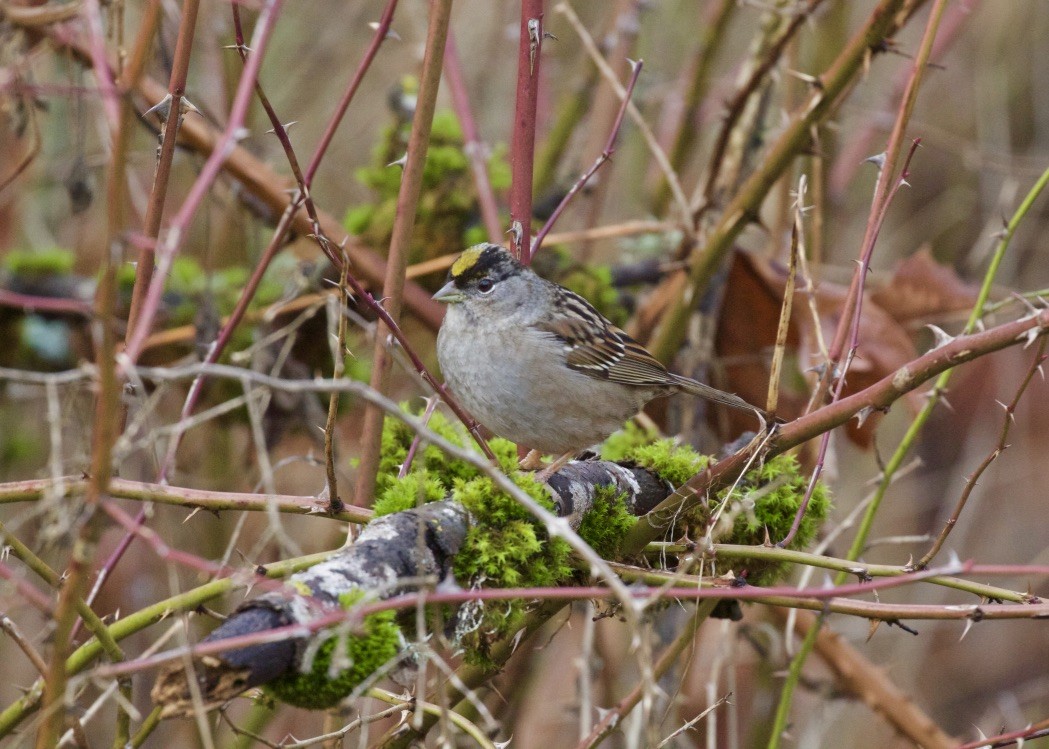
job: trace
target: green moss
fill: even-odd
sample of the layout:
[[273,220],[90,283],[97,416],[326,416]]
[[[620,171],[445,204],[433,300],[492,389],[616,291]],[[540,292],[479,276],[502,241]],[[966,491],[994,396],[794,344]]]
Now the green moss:
[[619,555],[620,548],[624,538],[637,522],[637,518],[628,512],[623,497],[612,487],[599,487],[595,493],[592,507],[582,518],[578,533],[603,559],[616,559]]
[[[381,456],[376,485],[376,498],[381,501],[389,490],[400,493],[400,489],[395,486],[400,469],[406,458],[416,433],[400,419],[387,418],[384,423],[381,446]],[[417,451],[412,464],[412,473],[423,472],[443,486],[446,493],[450,491],[457,481],[467,481],[479,475],[478,469],[463,461],[449,458],[440,448],[427,444]],[[467,438],[462,428],[438,411],[433,414],[428,424],[429,429],[456,445],[462,446]],[[499,438],[494,438],[488,442],[505,472],[510,472],[516,469],[517,462],[516,449],[509,441]],[[393,500],[391,506],[400,506],[401,501]],[[418,497],[418,485],[412,489]],[[412,412],[405,406],[406,412]]]
[[669,439],[663,439],[652,443],[639,445],[627,453],[626,460],[639,466],[655,472],[676,488],[708,466],[710,462],[710,457],[698,453],[688,445],[680,445]]
[[446,487],[438,477],[430,475],[423,470],[411,473],[402,479],[391,482],[376,500],[373,507],[377,517],[407,510],[429,502],[439,501],[446,496]]
[[[452,496],[469,510],[474,520],[454,563],[455,578],[464,586],[492,588],[557,586],[572,577],[571,549],[565,540],[548,538],[544,525],[514,499],[498,490],[488,477],[478,477],[466,482],[459,482]],[[496,641],[517,631],[527,610],[527,603],[520,601],[501,601],[493,604],[479,603],[460,612],[461,621],[470,617],[469,627],[460,627],[458,634],[468,662],[480,665],[489,665],[489,648]],[[516,473],[511,476],[513,482],[548,510],[554,508],[546,487],[537,482],[531,474]]]
[[[477,228],[479,208],[468,157],[465,152],[462,129],[453,111],[443,110],[435,114],[423,172],[422,185],[409,252],[411,262],[417,262],[454,252],[488,237],[483,228]],[[405,155],[411,127],[410,117],[396,117],[385,130],[374,149],[371,164],[356,171],[356,179],[374,192],[373,199],[367,203],[350,207],[343,218],[347,230],[373,247],[380,248],[389,246],[403,170],[392,165]],[[494,149],[489,158],[489,178],[494,191],[505,191],[509,185],[509,168],[505,156],[506,148]],[[413,84],[406,82],[403,87],[407,93]]]
[[4,268],[14,276],[28,277],[26,276],[41,277],[71,274],[74,268],[75,256],[71,250],[55,247],[46,249],[10,251],[3,259]]
[[[728,497],[729,504],[723,513],[733,520],[731,529],[718,534],[718,542],[748,545],[762,545],[769,539],[775,541],[786,537],[807,490],[808,477],[802,473],[795,457],[791,455],[780,455],[748,473]],[[796,534],[787,548],[804,549],[811,545],[831,508],[828,490],[822,482],[818,481]],[[791,567],[786,563],[761,560],[739,560],[738,570],[746,569],[748,582],[757,585],[770,585],[783,578]],[[713,511],[726,500],[727,490],[720,494],[710,510]]]
[[[403,641],[400,629],[394,621],[395,611],[378,612],[365,617],[359,629],[347,633],[335,628],[315,635],[327,639],[317,648],[307,671],[288,674],[266,685],[264,690],[286,703],[309,709],[324,709],[336,705],[385,665],[393,660],[401,650]],[[340,604],[347,610],[363,599],[363,591],[354,591],[340,596]],[[334,662],[336,658],[341,661],[338,665]]]
[[618,462],[627,460],[632,451],[639,447],[652,444],[658,439],[658,435],[652,430],[644,428],[632,420],[626,423],[622,429],[612,434],[601,446],[601,459],[609,461]]
[[[693,529],[682,528],[681,532],[694,537],[704,534],[711,519],[718,513],[720,526],[715,532],[717,542],[746,545],[763,545],[770,539],[776,540],[786,538],[807,489],[808,479],[801,471],[793,455],[779,455],[747,473],[736,485],[719,493],[715,500],[694,510],[684,521]],[[624,451],[625,460],[655,472],[677,488],[710,464],[710,458],[699,454],[687,446],[677,446],[670,440],[660,440],[654,443],[635,446]],[[811,545],[831,507],[828,491],[823,483],[817,483],[796,534],[788,548],[803,549]],[[783,577],[789,568],[789,564],[755,560],[742,560],[737,567],[738,571],[746,570],[748,582],[758,585],[770,585]],[[640,434],[622,436],[622,442],[641,439]],[[721,509],[726,500],[730,503]]]
[[351,234],[358,235],[364,234],[370,226],[374,212],[374,207],[370,205],[360,205],[351,207],[348,209],[343,221],[345,227]]

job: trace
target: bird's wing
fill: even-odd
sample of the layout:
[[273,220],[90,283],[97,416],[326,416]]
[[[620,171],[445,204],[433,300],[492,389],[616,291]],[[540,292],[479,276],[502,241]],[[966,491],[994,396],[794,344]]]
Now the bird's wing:
[[566,347],[566,362],[570,368],[596,378],[633,386],[665,387],[670,384],[667,369],[625,332],[606,319],[583,298],[560,287],[555,306],[560,313],[547,320],[538,323],[534,326],[543,332],[551,335]]

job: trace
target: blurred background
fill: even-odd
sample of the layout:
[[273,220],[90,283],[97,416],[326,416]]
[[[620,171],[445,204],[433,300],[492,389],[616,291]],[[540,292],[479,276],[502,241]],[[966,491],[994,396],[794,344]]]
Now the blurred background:
[[[860,349],[848,386],[859,390],[934,345],[929,323],[955,334],[968,315],[1002,225],[1049,163],[1049,5],[1041,0],[956,0],[948,6],[906,138],[922,138],[905,187],[894,199],[873,256]],[[95,77],[52,39],[0,19],[0,367],[59,372],[93,358],[90,327],[73,303],[90,304],[107,236],[106,169],[111,157]],[[877,173],[866,158],[883,150],[929,14],[927,2],[863,71],[811,146],[776,184],[706,296],[675,368],[763,402],[799,180],[807,180],[805,235],[821,328],[829,335],[860,251]],[[627,57],[645,60],[633,100],[675,163],[686,196],[701,190],[726,106],[746,72],[763,29],[799,10],[800,2],[606,0],[573,6],[624,81]],[[838,616],[828,622],[948,733],[963,741],[1044,719],[1049,711],[1049,631],[1043,622],[916,623],[917,635],[884,625],[869,638],[869,622]],[[679,258],[681,220],[648,147],[628,117],[614,155],[556,225],[561,234],[608,226],[611,236],[557,237],[537,257],[537,268],[582,292],[616,321],[642,336],[653,289]],[[879,513],[866,561],[903,565],[923,553],[951,511],[970,473],[997,443],[1004,415],[1035,353],[1014,348],[961,367]],[[385,254],[400,171],[385,166],[403,155],[426,32],[428,3],[405,0],[313,183],[313,199],[375,253]],[[596,706],[610,706],[639,680],[630,634],[615,617],[587,626],[589,611],[582,605],[551,623],[484,696],[516,747],[573,747],[580,736],[579,676],[590,680]],[[658,718],[664,736],[730,691],[731,703],[668,746],[764,747],[789,655],[781,615],[750,604],[741,623],[709,621],[671,681]],[[171,364],[195,360],[216,331],[269,241],[274,218],[242,182],[220,176],[193,223],[143,363]],[[385,2],[316,0],[284,6],[259,81],[285,124],[301,161],[308,159],[364,50]],[[1047,385],[1037,376],[1021,400],[1006,449],[980,480],[942,555],[989,563],[1049,565]],[[327,400],[276,397],[267,405],[261,445],[242,407],[218,414],[187,433],[170,480],[173,485],[241,492],[262,492],[259,453],[268,455],[277,492],[310,496],[325,488],[322,436]],[[536,229],[604,145],[618,102],[596,72],[567,18],[548,2],[538,115]],[[500,0],[456,0],[451,24],[464,79],[504,224],[508,223],[507,199],[519,4]],[[273,264],[253,307],[260,313],[238,331],[231,362],[262,368],[285,356],[284,376],[331,375],[326,306],[263,316],[263,308],[328,289],[333,274],[312,240],[299,235]],[[56,391],[8,378],[0,384],[0,481],[81,474],[88,467],[94,401],[86,384]],[[415,280],[432,289],[441,283],[449,254],[486,237],[447,84],[442,91],[411,261]],[[826,0],[802,26],[754,100],[739,167],[743,176],[754,170],[811,88],[877,4]],[[209,559],[254,564],[342,545],[346,528],[323,518],[285,517],[277,535],[262,513],[188,514],[184,508],[155,506],[148,522],[169,545]],[[911,745],[866,706],[843,693],[814,657],[794,707],[790,746],[878,748]],[[827,530],[837,527],[869,493],[922,401],[921,391],[881,416],[834,434],[825,475],[836,505]],[[198,19],[187,94],[204,121],[223,128],[240,74],[228,3],[203,2]],[[1049,201],[1042,198],[1022,222],[997,277],[987,326],[1025,314],[1011,294],[1049,288]],[[135,544],[103,589],[95,610],[125,614],[205,580]],[[120,477],[153,481],[186,391],[174,385],[150,392],[116,452]],[[65,565],[73,517],[58,498],[0,505],[4,527],[59,569]],[[713,454],[747,425],[675,400],[650,414],[661,426]],[[784,386],[784,417],[802,412],[818,361],[814,325],[798,296]],[[128,237],[141,228],[158,147],[156,117],[145,116],[133,130],[126,173],[130,189]],[[377,708],[365,700],[338,718],[283,707],[260,731],[270,740],[310,736]],[[287,159],[256,102],[240,145],[287,179]],[[145,73],[166,84],[180,16],[179,3],[161,2],[161,24]],[[10,641],[0,637],[0,706],[16,700],[36,674]],[[340,483],[352,487],[361,407],[346,398],[338,422]],[[0,580],[0,608],[45,649],[49,622]],[[176,151],[165,216],[179,209],[205,158],[182,147]],[[108,49],[134,37],[143,2],[104,3]],[[372,322],[361,308],[349,336],[348,377],[369,378]],[[965,593],[922,584],[885,591],[880,600],[931,604],[974,603]],[[203,746],[190,720],[163,724],[147,745]],[[426,361],[433,364],[433,329],[409,315],[404,326]],[[393,394],[418,406],[424,389],[402,368],[394,367]],[[993,583],[1016,590],[1049,594],[1044,578],[994,578]],[[209,385],[201,411],[243,395],[235,386]],[[644,730],[628,722],[607,746],[645,746]],[[134,679],[136,706],[148,712],[150,674]],[[126,642],[128,653],[139,654],[159,638],[151,629]],[[126,311],[134,268],[122,266],[119,307]],[[853,534],[847,528],[825,553],[843,557]],[[92,741],[106,742],[112,721],[89,723]],[[123,535],[112,527],[102,535],[102,559]],[[39,298],[70,300],[68,310],[37,309]],[[681,622],[670,611],[653,628],[671,633]],[[730,190],[703,205],[715,217],[731,195]],[[275,347],[266,337],[294,321],[294,330]],[[214,733],[224,747],[238,740],[224,723]],[[249,30],[257,8],[242,4]],[[239,721],[247,710],[239,703],[228,714]]]

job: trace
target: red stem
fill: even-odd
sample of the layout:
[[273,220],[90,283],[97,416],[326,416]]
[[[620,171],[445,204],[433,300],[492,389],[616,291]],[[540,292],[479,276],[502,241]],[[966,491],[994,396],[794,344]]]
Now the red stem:
[[126,335],[130,336],[138,323],[148,289],[153,279],[155,256],[155,241],[159,235],[177,139],[177,133],[182,115],[182,102],[185,91],[199,5],[199,0],[184,0],[168,90],[168,100],[169,108],[161,134],[161,144],[151,193],[144,220],[143,233],[149,241],[142,244],[138,255],[135,278],[130,305]]
[[486,159],[486,149],[479,137],[463,75],[461,62],[452,32],[449,30],[444,59],[444,75],[450,91],[454,109],[461,125],[464,137],[464,151],[469,159],[481,213],[490,241],[499,245],[503,236],[503,228],[495,195],[488,174]]
[[348,87],[344,93],[324,132],[306,169],[304,176],[304,182],[307,188],[311,185],[327,149],[362,81],[380,47],[387,37],[398,2],[398,0],[389,0],[385,9],[377,25],[375,33]]
[[514,119],[511,143],[511,166],[512,176],[510,200],[511,230],[513,237],[512,250],[517,258],[528,263],[531,231],[533,173],[537,102],[543,32],[543,0],[522,0],[518,52],[518,63]]
[[564,197],[531,244],[531,248],[527,256],[528,264],[541,247],[542,242],[557,221],[572,198],[581,191],[586,184],[604,163],[610,159],[615,149],[615,141],[618,135],[624,116],[629,105],[632,93],[641,71],[643,64],[642,59],[632,63],[632,75],[626,87],[623,99],[607,141],[603,150],[588,171],[583,174]]
[[283,0],[269,0],[265,5],[259,19],[251,46],[252,51],[238,86],[225,130],[172,222],[164,242],[158,248],[158,266],[144,299],[140,316],[134,328],[129,329],[129,337],[125,352],[125,366],[136,361],[158,311],[167,275],[175,257],[181,248],[191,222],[237,142],[253,93],[267,43],[283,4]]

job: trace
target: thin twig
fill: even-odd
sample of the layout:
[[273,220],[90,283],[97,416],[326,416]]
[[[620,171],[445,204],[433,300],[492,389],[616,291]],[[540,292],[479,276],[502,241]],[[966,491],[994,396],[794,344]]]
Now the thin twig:
[[251,44],[252,53],[241,77],[222,136],[203,167],[179,210],[172,220],[164,241],[157,246],[157,271],[152,278],[143,300],[139,317],[134,327],[129,330],[123,358],[125,362],[135,363],[158,311],[166,280],[176,256],[182,247],[188,232],[189,225],[231,153],[239,137],[262,63],[267,45],[284,0],[267,0],[260,15]]
[[[324,446],[327,487],[328,511],[334,513],[342,510],[344,505],[338,494],[335,443],[335,432],[339,400],[339,394],[332,392],[329,397],[327,419],[324,431]],[[346,315],[342,313],[349,263],[344,257],[340,272],[339,294],[328,310],[334,310],[335,319],[335,328],[333,332],[332,351],[333,364],[332,379],[340,379],[344,373],[344,360],[346,349],[345,339],[347,326]]]
[[926,554],[913,566],[917,569],[925,569],[940,550],[957,522],[969,498],[979,479],[986,470],[1009,445],[1006,441],[1012,426],[1019,401],[1036,373],[1040,372],[1042,365],[1047,358],[1045,354],[1047,339],[1042,338],[1032,364],[1020,384],[1011,402],[1004,406],[1004,417],[996,445],[977,467],[965,480],[965,486],[951,514],[940,533]]
[[[444,52],[451,14],[451,0],[437,0],[432,4],[418,95],[396,207],[383,290],[383,306],[390,320],[396,325],[400,316],[405,277],[417,209],[422,187],[423,174],[441,76]],[[372,500],[380,456],[384,413],[376,407],[366,407],[361,423],[360,454],[353,503],[363,506]],[[372,389],[381,394],[385,392],[387,376],[393,361],[384,341],[390,329],[385,323],[377,326],[370,383]]]
[[560,202],[542,228],[536,235],[527,254],[527,263],[531,260],[541,247],[542,243],[573,197],[581,191],[593,176],[611,157],[615,151],[615,141],[619,132],[627,106],[643,66],[643,60],[630,61],[632,72],[626,88],[624,97],[603,150],[592,165],[576,182]]
[[146,294],[153,277],[155,257],[154,244],[159,235],[177,140],[177,133],[185,112],[183,104],[200,0],[184,0],[168,87],[167,108],[160,134],[161,139],[150,198],[147,207],[142,233],[148,241],[141,246],[138,257],[128,319],[127,336],[131,336],[139,321]]
[[[819,79],[819,85],[794,114],[789,124],[764,155],[760,167],[741,185],[702,247],[691,254],[686,282],[672,278],[665,282],[674,289],[669,304],[661,319],[661,325],[649,348],[658,360],[667,361],[675,355],[687,330],[686,320],[711,279],[743,229],[754,220],[768,192],[788,167],[810,142],[812,126],[829,118],[847,89],[864,70],[871,54],[880,50],[883,40],[897,30],[897,24],[906,20],[898,15],[906,0],[881,0],[862,27],[856,32],[831,66]],[[654,294],[653,303],[660,297]]]
[[[701,603],[690,617],[682,630],[660,656],[659,660],[652,666],[652,679],[658,680],[679,662],[680,656],[693,641],[700,626],[706,621],[717,603],[713,599]],[[600,744],[634,708],[645,694],[645,684],[638,684],[610,710],[606,710],[601,720],[584,739],[577,744],[576,749],[592,749]]]
[[[692,230],[688,218],[690,213],[688,201],[681,186],[680,182],[658,140],[640,112],[630,101],[627,105],[627,112],[639,130],[652,156],[662,171],[670,187],[672,194],[685,222],[682,229],[688,233]],[[584,47],[608,83],[622,100],[628,99],[626,91],[617,79],[614,72],[604,58],[594,40],[580,20],[578,16],[567,2],[560,2],[555,9],[564,15],[579,37]]]
[[[856,273],[857,278],[865,279],[868,273],[874,247],[892,200],[906,182],[909,172],[909,167],[920,141],[916,139],[912,145],[900,174],[872,222],[875,228],[870,238],[871,244],[864,248]],[[824,467],[830,440],[831,430],[822,434],[815,465],[812,471],[805,495],[798,507],[794,520],[788,533],[777,545],[784,549],[793,540],[807,511],[807,507]],[[858,349],[864,284],[861,280],[860,292],[849,327],[851,331],[851,339],[850,348],[837,379],[830,403],[838,402],[842,396],[848,371]]]
[[464,78],[461,62],[453,33],[450,30],[445,49],[444,70],[445,79],[448,84],[454,109],[463,132],[464,142],[464,151],[470,163],[471,171],[483,222],[487,231],[489,241],[498,244],[503,240],[503,229],[497,201],[489,178],[487,161],[488,149],[479,137],[477,127],[470,104],[469,96]]

